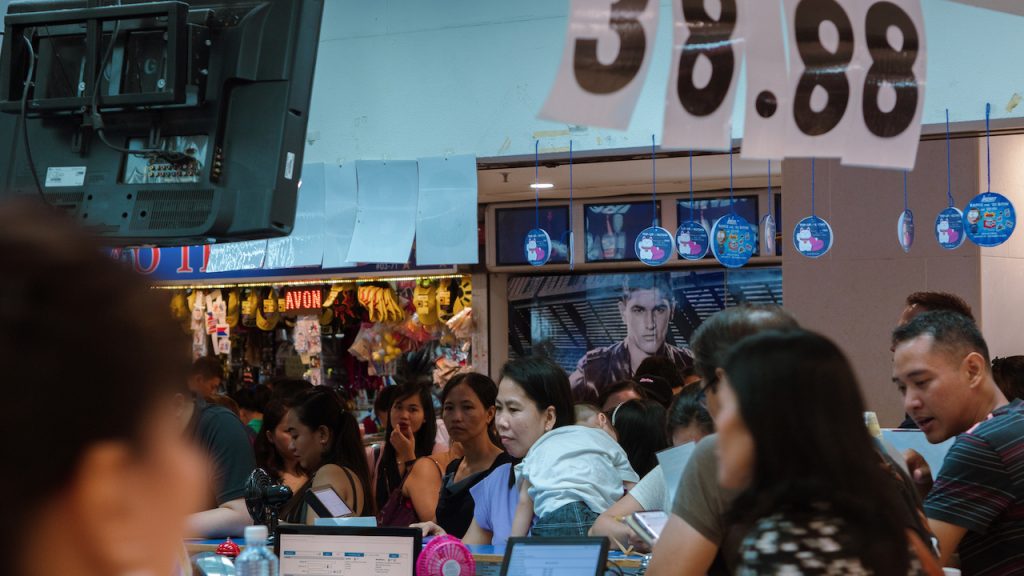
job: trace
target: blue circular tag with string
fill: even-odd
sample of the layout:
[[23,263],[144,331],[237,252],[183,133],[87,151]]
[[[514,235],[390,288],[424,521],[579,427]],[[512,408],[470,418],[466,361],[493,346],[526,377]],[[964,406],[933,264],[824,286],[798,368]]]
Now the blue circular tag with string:
[[775,220],[771,214],[767,214],[762,218],[761,222],[763,249],[763,255],[768,256],[774,256],[776,251],[776,240],[777,228]]
[[967,238],[980,247],[993,247],[1001,245],[1009,239],[1015,228],[1016,218],[1015,209],[1011,201],[1003,195],[993,192],[986,192],[975,197],[967,205],[963,214],[963,223]]
[[672,236],[666,229],[656,226],[652,226],[642,231],[635,240],[635,251],[638,258],[642,263],[651,266],[660,266],[667,262],[671,255],[673,248],[673,241]]
[[963,243],[965,238],[963,213],[958,209],[954,207],[950,207],[940,212],[936,219],[935,230],[936,239],[942,248],[948,250],[953,250],[960,247]]
[[709,235],[706,229],[701,223],[694,220],[689,220],[682,223],[677,230],[676,239],[676,246],[679,256],[687,260],[699,260],[705,257],[710,247]]
[[825,254],[831,249],[834,237],[831,227],[828,222],[818,216],[810,216],[800,221],[794,229],[793,237],[794,245],[799,253],[810,258],[817,258]]
[[524,244],[524,252],[528,263],[534,266],[541,266],[545,264],[550,260],[551,254],[551,242],[549,234],[543,229],[537,228],[529,231],[526,236]]
[[741,267],[747,263],[753,254],[757,239],[749,222],[741,216],[733,213],[721,217],[713,225],[711,234],[712,238],[711,249],[716,259],[724,266],[730,268],[736,268]]
[[913,212],[908,209],[902,212],[898,218],[897,227],[898,241],[904,252],[909,253],[914,241],[915,235],[914,219]]

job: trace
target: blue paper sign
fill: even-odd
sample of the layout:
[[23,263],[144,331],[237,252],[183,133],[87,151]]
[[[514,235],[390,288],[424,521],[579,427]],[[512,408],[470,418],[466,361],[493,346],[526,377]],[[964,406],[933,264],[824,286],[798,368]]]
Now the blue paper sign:
[[964,212],[964,225],[967,237],[978,246],[985,247],[993,247],[1001,245],[1009,239],[1015,228],[1016,217],[1015,210],[1011,201],[1000,193],[988,192],[977,196],[968,203]]
[[794,245],[799,253],[810,258],[817,258],[825,254],[831,249],[834,237],[830,225],[824,220],[815,216],[810,216],[800,221],[794,229],[793,237]]
[[776,241],[777,227],[775,219],[770,213],[763,217],[761,221],[763,249],[762,254],[768,256],[776,255]]
[[551,254],[551,242],[549,234],[543,229],[536,228],[529,231],[526,236],[524,244],[524,249],[527,262],[534,266],[541,266],[545,264],[550,260]]
[[711,249],[716,259],[724,266],[730,268],[738,268],[746,264],[752,256],[757,239],[755,230],[745,218],[735,214],[728,214],[718,219],[712,227],[712,242]]
[[667,262],[671,255],[673,248],[673,237],[666,229],[659,227],[649,227],[641,232],[637,237],[634,244],[636,255],[641,262],[650,266],[659,266]]
[[700,222],[693,220],[689,220],[682,223],[677,230],[676,240],[677,250],[680,256],[687,260],[698,260],[704,258],[710,248],[709,235],[706,229]]
[[965,238],[963,213],[958,209],[954,207],[950,207],[940,212],[936,220],[935,233],[938,242],[941,247],[948,250],[952,250],[961,246]]

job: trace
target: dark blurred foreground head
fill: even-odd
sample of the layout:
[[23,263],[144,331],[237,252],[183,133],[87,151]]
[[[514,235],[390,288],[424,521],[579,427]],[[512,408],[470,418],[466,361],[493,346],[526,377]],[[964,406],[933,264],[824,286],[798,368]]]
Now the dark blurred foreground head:
[[187,349],[159,294],[107,256],[64,218],[42,208],[23,204],[0,204],[0,364],[4,370],[7,413],[0,421],[5,472],[0,483],[5,499],[5,519],[0,524],[0,558],[6,575],[144,573],[167,574],[178,559],[187,514],[198,508],[203,474],[198,454],[186,444],[172,410],[172,396],[181,391],[187,375]]

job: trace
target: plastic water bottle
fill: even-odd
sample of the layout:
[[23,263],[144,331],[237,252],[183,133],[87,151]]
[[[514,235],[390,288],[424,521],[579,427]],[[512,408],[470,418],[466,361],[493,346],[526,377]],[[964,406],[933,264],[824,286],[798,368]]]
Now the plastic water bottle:
[[246,548],[238,557],[235,564],[237,576],[278,576],[278,559],[266,546],[268,531],[267,527],[262,525],[247,526],[244,533]]

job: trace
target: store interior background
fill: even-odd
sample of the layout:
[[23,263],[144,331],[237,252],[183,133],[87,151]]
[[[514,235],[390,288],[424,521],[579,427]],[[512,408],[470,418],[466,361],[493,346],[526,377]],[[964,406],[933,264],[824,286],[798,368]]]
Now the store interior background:
[[[441,4],[402,0],[327,0],[322,26],[304,163],[346,164],[359,160],[400,160],[469,154],[477,156],[481,224],[486,227],[489,208],[533,204],[534,146],[539,141],[541,179],[556,184],[541,195],[542,202],[568,198],[568,147],[571,139],[578,163],[574,173],[574,198],[634,201],[651,196],[650,142],[661,140],[663,110],[672,48],[671,1],[661,0],[658,33],[646,79],[628,130],[621,131],[548,122],[537,117],[559,68],[570,2],[524,0],[508,3],[453,0]],[[996,357],[1024,353],[1017,337],[1024,315],[1016,296],[1024,285],[1024,238],[1019,233],[997,249],[982,249],[968,242],[953,252],[940,249],[930,229],[935,215],[946,206],[945,110],[949,108],[954,134],[952,145],[952,190],[959,207],[986,187],[984,120],[986,102],[992,104],[992,188],[1024,207],[1024,135],[1024,107],[1013,104],[1024,91],[1018,56],[1024,53],[1024,9],[1012,0],[922,0],[927,34],[927,82],[921,142],[916,166],[910,176],[910,206],[917,218],[917,240],[907,255],[896,242],[896,220],[903,207],[901,171],[846,167],[833,160],[817,161],[817,214],[831,222],[836,238],[833,250],[816,261],[793,253],[790,237],[794,221],[810,214],[810,160],[797,159],[771,165],[772,185],[782,192],[782,257],[759,264],[781,266],[786,307],[805,325],[837,340],[858,370],[869,408],[878,412],[883,426],[895,426],[903,417],[901,401],[890,376],[889,335],[907,294],[920,289],[959,293],[972,305]],[[508,357],[508,279],[516,274],[568,274],[568,266],[546,266],[540,270],[497,268],[487,265],[494,232],[487,232],[479,266],[460,269],[472,275],[474,320],[473,366],[494,376]],[[658,150],[657,191],[665,195],[695,191],[721,195],[729,186],[729,157],[723,153],[697,156],[692,184],[684,151]],[[735,156],[734,183],[738,193],[767,188],[769,164]],[[741,71],[732,129],[735,147],[742,148],[745,84]],[[642,264],[592,264],[574,273],[643,271]],[[613,53],[617,40],[611,34],[600,43]],[[968,4],[1002,5],[1009,14]],[[692,264],[673,260],[667,267],[673,271]]]
[[[559,67],[569,3],[529,0],[511,3],[459,1],[438,5],[402,0],[369,3],[331,0],[325,10],[305,162],[345,163],[360,159],[406,159],[471,153],[478,157],[481,205],[531,200],[533,144],[539,140],[542,160],[555,167],[541,168],[542,179],[557,184],[543,199],[566,199],[566,152],[571,138],[578,158],[607,158],[616,162],[576,166],[576,198],[650,194],[650,162],[622,160],[646,153],[652,133],[659,142],[671,47],[671,3],[662,0],[657,40],[646,81],[628,130],[624,131],[552,123],[536,118]],[[947,107],[956,133],[976,135],[983,126],[985,103],[992,102],[993,127],[1012,130],[1023,125],[1024,107],[1007,108],[1014,95],[1024,91],[1015,55],[1024,54],[1023,17],[944,0],[923,0],[929,65],[922,138],[915,170],[910,174],[910,205],[918,219],[917,241],[908,255],[896,243],[896,219],[902,209],[901,172],[843,167],[836,161],[818,162],[817,213],[831,222],[837,238],[832,252],[814,261],[784,250],[782,259],[785,304],[803,324],[837,339],[857,368],[869,407],[878,412],[883,425],[895,426],[902,418],[901,400],[891,380],[888,336],[907,294],[918,289],[958,292],[974,307],[995,355],[1017,354],[1015,332],[1024,322],[1024,311],[1013,304],[1017,288],[1024,285],[1024,240],[1019,233],[998,249],[981,249],[969,243],[952,252],[937,247],[929,223],[946,204],[945,146],[941,137]],[[474,274],[476,316],[482,339],[473,349],[476,367],[495,373],[507,356],[507,273]],[[959,206],[985,187],[984,137],[953,139],[953,192]],[[1013,136],[993,137],[993,188],[1024,207],[1023,138]],[[784,184],[783,209],[788,225],[810,212],[810,160],[790,160],[774,168],[776,186]],[[699,191],[727,189],[729,163],[724,155],[698,158],[694,187]],[[658,161],[658,192],[684,192],[690,186],[685,157]],[[767,163],[736,160],[737,189],[764,187],[767,183]],[[742,138],[743,106],[734,107],[733,138]],[[742,80],[736,98],[742,103],[746,88]],[[521,168],[487,168],[519,162]]]

